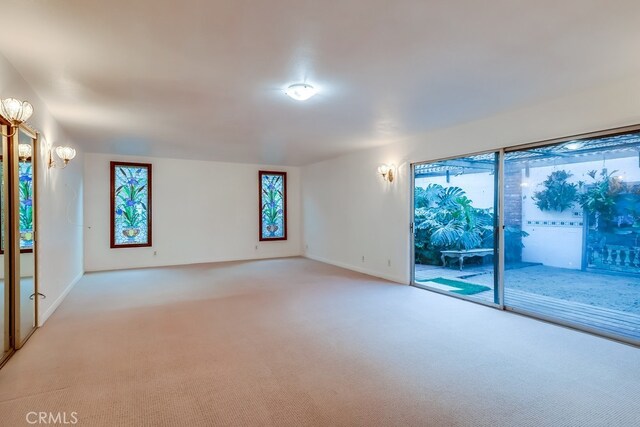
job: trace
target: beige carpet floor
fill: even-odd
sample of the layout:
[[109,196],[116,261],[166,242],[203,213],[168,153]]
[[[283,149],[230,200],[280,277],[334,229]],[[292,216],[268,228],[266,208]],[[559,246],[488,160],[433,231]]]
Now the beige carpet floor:
[[29,411],[77,412],[78,425],[97,426],[315,425],[366,426],[405,425],[450,426],[640,426],[640,349],[411,287],[399,285],[305,259],[284,259],[122,271],[87,274],[48,321],[0,372],[0,425],[7,426],[27,425],[25,417]]

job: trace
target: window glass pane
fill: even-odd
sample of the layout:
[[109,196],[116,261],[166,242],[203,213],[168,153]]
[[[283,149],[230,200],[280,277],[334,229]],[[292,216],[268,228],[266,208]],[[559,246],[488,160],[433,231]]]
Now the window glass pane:
[[574,325],[598,330],[607,334],[640,340],[640,132],[571,141],[554,145],[507,153],[505,160],[505,305]]
[[259,175],[260,179],[260,204],[261,208],[260,219],[260,240],[282,240],[286,239],[286,173],[282,172],[265,172],[261,171]]
[[146,164],[112,163],[112,192],[113,196],[112,205],[113,228],[112,233],[112,246],[151,246],[150,213],[151,208],[150,203],[151,165]]
[[478,155],[417,165],[414,168],[414,223],[415,285],[455,295],[461,295],[488,303],[498,303],[498,293],[495,284],[496,244],[494,232],[496,221],[496,187],[497,153]]

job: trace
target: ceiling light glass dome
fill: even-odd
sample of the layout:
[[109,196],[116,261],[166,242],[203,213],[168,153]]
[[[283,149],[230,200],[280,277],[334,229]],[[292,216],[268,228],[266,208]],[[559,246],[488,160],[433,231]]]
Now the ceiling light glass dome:
[[290,86],[285,90],[285,94],[295,100],[302,101],[309,99],[317,93],[317,90],[312,86],[308,84],[302,83],[304,84],[295,84]]

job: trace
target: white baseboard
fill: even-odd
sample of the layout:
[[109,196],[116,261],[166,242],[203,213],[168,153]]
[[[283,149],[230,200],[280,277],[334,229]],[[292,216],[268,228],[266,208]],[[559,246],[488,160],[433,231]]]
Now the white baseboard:
[[41,327],[59,306],[65,298],[77,283],[83,276],[85,272],[81,272],[78,276],[74,278],[61,294],[46,311],[38,316],[38,327]]
[[350,270],[365,274],[371,276],[380,278],[394,282],[404,284],[408,284],[408,281],[404,278],[392,275],[385,274],[348,264],[331,260],[313,255],[309,254],[305,254],[304,257],[307,258],[324,263]]
[[156,264],[132,266],[110,267],[97,269],[85,266],[85,273],[94,273],[116,271],[132,270],[153,268],[174,267],[189,266],[203,264],[211,264],[233,262],[258,261],[265,260],[270,260],[287,258],[304,257],[303,253],[297,252],[290,254],[286,254],[274,256],[267,255],[259,257],[249,258],[222,258],[214,260],[206,260],[208,259],[166,264]]

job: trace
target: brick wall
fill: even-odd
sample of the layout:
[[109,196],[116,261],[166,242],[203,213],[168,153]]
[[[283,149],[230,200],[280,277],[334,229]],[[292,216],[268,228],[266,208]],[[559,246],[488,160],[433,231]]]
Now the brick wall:
[[[509,227],[520,229],[522,228],[522,191],[521,182],[522,184],[523,171],[520,164],[506,163],[504,179],[505,190],[504,191],[504,224]],[[508,238],[509,242],[505,242],[505,260],[508,262],[520,262],[522,258],[522,247],[521,249],[522,238],[520,235],[511,233]],[[508,236],[505,235],[505,241]]]

